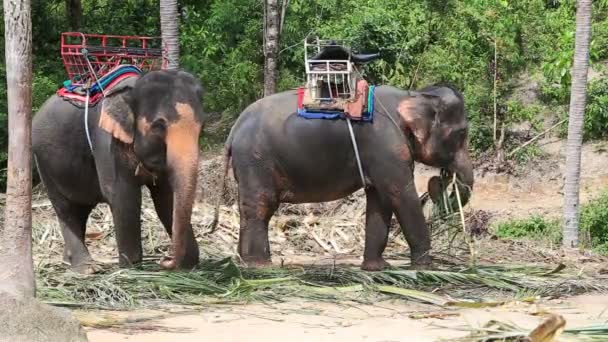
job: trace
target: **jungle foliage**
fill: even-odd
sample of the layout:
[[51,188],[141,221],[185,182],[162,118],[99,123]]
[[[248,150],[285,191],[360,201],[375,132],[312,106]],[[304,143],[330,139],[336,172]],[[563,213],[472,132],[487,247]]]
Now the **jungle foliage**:
[[[570,69],[574,44],[575,0],[449,0],[445,1],[423,0],[289,0],[279,51],[279,91],[299,86],[304,80],[302,40],[309,34],[350,40],[353,47],[364,52],[381,51],[383,59],[370,65],[365,71],[371,82],[413,89],[437,82],[453,84],[464,93],[471,124],[471,146],[477,152],[493,147],[494,85],[496,78],[496,109],[499,123],[507,126],[526,121],[539,128],[545,113],[565,115],[569,99]],[[258,0],[184,0],[179,2],[181,17],[181,66],[199,76],[205,87],[204,106],[219,121],[207,129],[202,144],[207,145],[223,141],[232,122],[243,108],[263,94],[263,53],[262,48],[263,2]],[[32,2],[34,57],[34,112],[67,78],[58,52],[61,31],[76,30],[92,33],[150,35],[160,35],[159,0],[83,0],[80,27],[76,29],[63,0]],[[605,138],[608,124],[607,102],[608,83],[601,79],[591,80],[587,121],[585,125],[587,139]],[[608,58],[608,0],[594,1],[593,35],[591,49],[591,67],[602,72]],[[6,80],[2,79],[0,88],[0,170],[6,163],[7,128],[6,119]],[[533,93],[519,97],[515,89],[535,85]]]
[[[522,218],[501,221],[494,224],[493,229],[496,236],[502,239],[511,239],[538,240],[560,245],[563,237],[561,223],[559,218],[543,216],[535,214],[530,216]],[[604,255],[608,255],[608,189],[604,189],[599,195],[591,199],[581,206],[580,217],[580,239],[584,247],[595,250],[595,251]]]

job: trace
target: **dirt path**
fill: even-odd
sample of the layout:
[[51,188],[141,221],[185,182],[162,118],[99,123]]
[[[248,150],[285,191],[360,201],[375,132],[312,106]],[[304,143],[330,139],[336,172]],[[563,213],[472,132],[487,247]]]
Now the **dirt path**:
[[[512,303],[497,308],[479,309],[446,310],[404,301],[386,301],[373,306],[351,306],[312,302],[291,302],[268,306],[261,304],[234,306],[212,306],[201,309],[198,313],[175,314],[171,317],[124,325],[116,329],[88,329],[88,335],[91,342],[144,341],[154,342],[169,341],[285,341],[374,341],[378,342],[401,341],[436,341],[441,338],[454,338],[469,334],[459,328],[480,326],[493,319],[515,323],[523,328],[532,329],[544,319],[538,314],[547,311],[562,314],[567,322],[567,327],[579,327],[607,321],[608,314],[604,312],[608,307],[608,295],[586,295],[563,300],[555,300],[538,304]],[[113,313],[118,316],[142,317],[159,314],[154,312],[135,313]],[[411,318],[414,314],[419,316],[426,313],[444,314],[445,318]]]

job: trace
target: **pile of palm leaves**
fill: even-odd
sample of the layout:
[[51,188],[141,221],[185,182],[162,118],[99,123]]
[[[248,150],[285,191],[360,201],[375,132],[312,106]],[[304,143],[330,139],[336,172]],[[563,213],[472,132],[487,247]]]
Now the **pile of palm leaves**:
[[[212,302],[229,302],[281,300],[288,297],[296,297],[316,300],[372,302],[380,296],[398,297],[441,306],[484,306],[479,297],[488,294],[514,296],[555,296],[593,291],[604,291],[608,289],[608,285],[589,279],[561,274],[562,267],[552,270],[533,267],[511,268],[482,266],[471,269],[462,266],[430,271],[419,271],[402,268],[393,268],[377,272],[366,272],[351,266],[327,267],[269,268],[261,269],[241,268],[229,258],[203,261],[196,270],[189,272],[162,272],[156,264],[147,263],[136,269],[110,269],[94,275],[78,275],[58,265],[48,265],[38,268],[38,295],[40,299],[53,304],[116,309],[138,306],[154,306],[169,304],[193,305]],[[466,300],[453,298],[445,294],[462,293]]]
[[480,341],[487,342],[493,341],[508,342],[544,342],[561,341],[604,341],[608,340],[608,324],[599,324],[581,327],[577,327],[567,328],[566,322],[561,315],[551,314],[535,328],[531,330],[526,329],[512,323],[493,320],[489,321],[481,327],[465,327],[464,330],[470,331],[470,335],[460,338],[450,340],[456,342],[476,342]]

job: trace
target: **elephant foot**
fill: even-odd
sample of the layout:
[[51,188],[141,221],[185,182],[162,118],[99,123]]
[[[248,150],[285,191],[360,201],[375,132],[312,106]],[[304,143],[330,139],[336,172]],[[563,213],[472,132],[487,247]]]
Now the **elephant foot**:
[[423,253],[425,254],[418,254],[417,256],[413,255],[411,257],[411,269],[418,270],[428,270],[432,269],[433,265],[432,264],[432,259],[428,253]]
[[143,258],[143,254],[139,254],[134,256],[129,256],[123,253],[120,253],[118,259],[119,259],[118,263],[120,268],[129,268],[137,265],[141,263]]
[[361,269],[367,271],[378,271],[382,270],[391,266],[391,265],[382,258],[378,258],[376,259],[372,259],[364,260],[361,266]]
[[185,258],[178,264],[176,260],[173,256],[163,256],[160,261],[160,268],[166,270],[191,270],[197,266],[198,262],[198,258]]
[[90,259],[90,261],[71,266],[71,270],[74,272],[85,275],[90,275],[95,274],[100,272],[104,269],[94,261]]
[[249,257],[243,257],[242,259],[243,261],[247,267],[256,268],[264,268],[273,267],[272,262],[270,258]]

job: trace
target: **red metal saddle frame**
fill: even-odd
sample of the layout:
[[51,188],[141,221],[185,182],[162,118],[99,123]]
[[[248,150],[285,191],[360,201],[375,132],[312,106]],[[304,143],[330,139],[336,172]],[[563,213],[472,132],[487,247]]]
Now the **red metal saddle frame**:
[[[61,54],[64,65],[69,78],[74,85],[82,85],[89,81],[95,81],[94,76],[91,72],[91,67],[98,78],[102,76],[120,64],[131,64],[137,66],[143,71],[166,68],[168,63],[166,49],[162,43],[162,38],[157,37],[113,35],[93,34],[86,34],[79,32],[63,32],[61,38]],[[87,55],[90,63],[87,63]],[[82,52],[86,51],[86,55]]]

